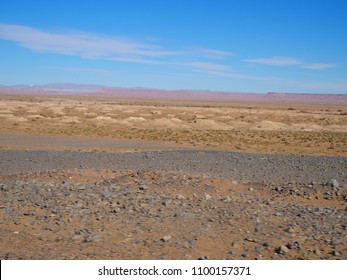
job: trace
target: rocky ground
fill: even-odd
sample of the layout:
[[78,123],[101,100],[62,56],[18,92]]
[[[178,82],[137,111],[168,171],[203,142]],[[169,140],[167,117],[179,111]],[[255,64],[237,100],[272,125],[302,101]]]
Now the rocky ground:
[[89,153],[46,151],[4,151],[0,152],[0,259],[347,259],[347,157],[248,154],[200,150],[129,153]]

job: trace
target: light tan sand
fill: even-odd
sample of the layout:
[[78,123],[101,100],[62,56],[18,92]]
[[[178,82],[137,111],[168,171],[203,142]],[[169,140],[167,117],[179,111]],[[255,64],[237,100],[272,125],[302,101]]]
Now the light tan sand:
[[345,105],[317,104],[297,104],[237,102],[232,103],[204,102],[187,102],[130,101],[111,98],[85,97],[69,97],[45,96],[37,97],[10,95],[0,95],[0,132],[21,132],[37,134],[62,135],[101,136],[129,139],[140,139],[160,141],[172,141],[180,144],[184,144],[235,151],[282,153],[340,155],[347,155],[347,120],[346,109]]

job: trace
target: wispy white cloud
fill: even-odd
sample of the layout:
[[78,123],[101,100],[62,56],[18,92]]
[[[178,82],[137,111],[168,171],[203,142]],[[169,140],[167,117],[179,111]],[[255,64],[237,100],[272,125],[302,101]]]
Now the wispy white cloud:
[[104,58],[116,56],[139,57],[161,57],[177,55],[177,52],[164,50],[160,47],[156,45],[146,44],[123,38],[109,37],[81,32],[73,32],[57,33],[43,31],[33,28],[24,26],[16,25],[0,24],[0,38],[14,42],[23,47],[36,51],[47,52],[69,55],[76,55],[88,58]]
[[218,59],[225,59],[231,56],[233,56],[236,54],[232,52],[219,50],[207,48],[192,48],[191,51],[194,54],[205,58]]
[[111,71],[103,69],[95,68],[74,67],[60,67],[52,66],[50,67],[44,67],[47,69],[62,71],[77,73],[85,72],[86,73],[94,73],[101,74],[109,76],[118,76],[118,73],[114,72],[116,71]]
[[124,38],[113,37],[83,32],[70,31],[64,32],[49,32],[40,30],[30,27],[18,25],[0,24],[0,39],[8,40],[14,42],[20,46],[34,51],[77,56],[90,59],[104,59],[119,62],[125,62],[146,64],[171,65],[178,65],[186,67],[188,69],[199,69],[224,71],[227,67],[220,63],[211,62],[211,60],[221,60],[233,55],[233,53],[214,49],[198,47],[193,50],[191,48],[181,51],[177,51],[167,50],[160,46],[141,42]]
[[248,59],[243,61],[248,62],[259,64],[262,64],[276,66],[283,66],[300,65],[302,62],[299,60],[295,58],[286,57],[280,56],[274,56],[270,58],[264,58]]
[[272,56],[274,57],[266,58],[260,58],[243,60],[246,62],[274,66],[295,66],[306,69],[315,70],[324,70],[326,69],[338,67],[338,65],[337,64],[317,63],[306,63],[303,61],[299,59],[290,57],[278,56]]
[[309,64],[304,64],[300,66],[302,68],[314,70],[323,70],[327,69],[339,67],[338,66],[337,64],[332,64],[316,63],[311,63]]
[[170,64],[174,65],[178,65],[187,67],[195,69],[208,70],[222,71],[226,71],[228,67],[226,65],[208,62],[194,61],[190,61],[192,62],[171,62]]

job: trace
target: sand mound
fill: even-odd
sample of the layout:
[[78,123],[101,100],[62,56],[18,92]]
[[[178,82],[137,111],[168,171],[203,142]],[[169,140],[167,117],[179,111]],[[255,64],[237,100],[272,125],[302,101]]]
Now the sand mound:
[[142,122],[146,121],[146,119],[142,117],[130,117],[124,120],[127,120],[125,121],[134,122]]
[[216,121],[223,122],[227,122],[232,121],[233,118],[230,116],[220,116],[214,119],[218,120]]
[[70,117],[66,116],[64,117],[59,121],[62,123],[80,123],[80,121],[78,117]]
[[195,115],[195,119],[206,119],[208,118],[204,115]]
[[116,123],[117,121],[117,120],[112,118],[108,116],[98,116],[96,117],[90,120],[92,120],[98,122]]
[[88,118],[94,118],[98,116],[96,113],[92,113],[88,112],[89,113],[84,113],[84,115]]
[[12,111],[7,109],[3,109],[1,108],[0,110],[0,114],[12,114],[13,112]]
[[5,113],[0,112],[0,118],[9,118],[15,116],[13,114]]
[[294,128],[294,130],[309,131],[321,131],[323,127],[319,125],[315,124],[294,124],[289,127]]
[[128,114],[134,114],[138,112],[138,110],[136,109],[127,109],[123,110],[123,113]]
[[154,115],[162,115],[162,111],[160,110],[153,110],[149,112],[151,113],[149,114]]
[[259,123],[256,123],[254,128],[262,130],[269,130],[267,131],[274,130],[285,130],[287,129],[287,125],[283,123],[279,122],[267,121],[263,121]]
[[76,107],[75,110],[81,112],[88,110],[86,107]]
[[169,119],[165,118],[159,118],[161,119],[156,119],[147,123],[148,125],[153,126],[159,128],[159,127],[164,128],[177,128],[181,126],[182,122],[180,119],[174,118]]
[[25,112],[28,114],[38,114],[40,110],[37,108],[32,108],[28,110]]
[[43,119],[46,117],[42,117],[44,116],[37,114],[33,114],[35,115],[30,115],[29,114],[28,119]]
[[23,117],[20,117],[15,116],[8,118],[9,121],[18,122],[26,122],[28,121],[27,118]]
[[49,107],[48,109],[50,110],[52,114],[53,114],[57,117],[60,117],[65,116],[65,112],[64,114],[63,109],[65,108],[61,107]]
[[205,119],[198,119],[194,121],[195,127],[201,129],[208,129],[212,130],[221,129],[228,129],[229,127],[229,126],[224,124],[220,124],[213,120]]
[[347,133],[347,125],[330,125],[325,127],[324,126],[324,130],[330,131],[343,132]]

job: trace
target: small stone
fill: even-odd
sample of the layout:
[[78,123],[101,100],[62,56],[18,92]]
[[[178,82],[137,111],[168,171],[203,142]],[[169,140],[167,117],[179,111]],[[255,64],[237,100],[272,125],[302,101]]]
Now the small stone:
[[262,222],[261,221],[258,216],[254,215],[252,215],[251,218],[252,220],[257,222],[258,223]]
[[108,191],[104,191],[102,194],[103,198],[107,198],[106,199],[111,197],[113,195],[110,191],[106,190]]
[[209,259],[208,256],[201,256],[203,257],[199,257],[198,260],[208,260]]
[[257,246],[256,248],[255,246],[255,251],[259,253],[260,252],[266,247],[262,246]]
[[189,244],[194,245],[195,245],[197,240],[195,239],[190,239],[192,240],[188,240]]
[[233,242],[232,245],[233,248],[238,248],[239,246],[239,244],[237,242]]
[[255,228],[255,232],[259,232],[263,230],[262,229],[264,228],[264,225],[262,224],[257,224],[257,226]]
[[243,240],[250,242],[256,242],[256,239],[248,237],[247,237]]
[[335,250],[334,252],[333,250],[333,255],[336,256],[340,256],[341,255],[340,252]]
[[88,235],[84,237],[84,242],[88,243],[91,242],[98,242],[102,240],[102,236],[99,234],[96,234],[92,235]]
[[23,214],[23,215],[28,216],[30,215],[30,212],[29,211],[25,211]]
[[184,214],[180,212],[176,212],[174,215],[174,217],[180,219],[184,218]]
[[318,256],[322,255],[321,254],[321,251],[317,248],[316,248],[312,251]]
[[289,233],[294,233],[295,231],[296,230],[292,227],[290,227],[285,231]]
[[344,239],[337,239],[333,241],[332,244],[335,245],[343,244],[344,243]]
[[208,194],[205,194],[205,200],[209,200],[212,199],[212,196]]
[[263,245],[265,247],[269,247],[270,246],[270,242],[264,242]]
[[339,189],[339,185],[340,186],[338,181],[335,179],[331,179],[331,181],[330,182],[332,187],[337,189],[338,187]]
[[138,188],[141,190],[144,190],[145,191],[149,189],[148,186],[144,185],[142,185]]
[[162,202],[162,205],[166,207],[170,204],[170,201],[168,200],[166,200]]
[[79,234],[74,234],[72,238],[72,240],[76,240],[84,238],[83,237],[83,235]]
[[184,200],[185,198],[186,197],[180,194],[179,193],[176,197],[176,199],[180,200]]
[[288,253],[289,250],[287,246],[283,245],[279,247],[276,249],[277,254],[278,253],[283,255],[287,253]]
[[234,185],[238,185],[238,181],[234,180],[233,179],[231,183]]
[[161,240],[164,242],[168,242],[172,237],[171,235],[166,235],[164,236],[163,236]]

